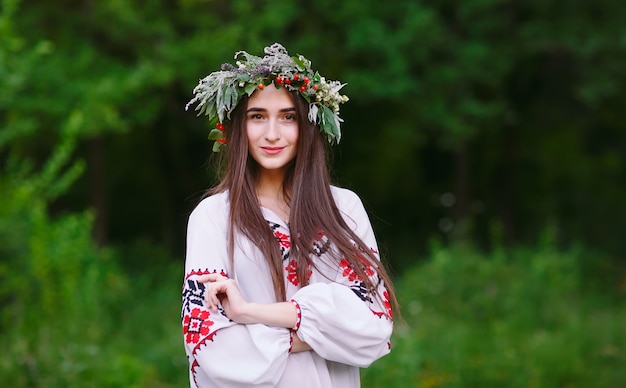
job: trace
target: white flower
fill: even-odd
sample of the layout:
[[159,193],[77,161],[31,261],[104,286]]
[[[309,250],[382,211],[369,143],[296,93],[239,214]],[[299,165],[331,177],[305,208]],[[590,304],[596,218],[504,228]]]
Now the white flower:
[[309,121],[314,122],[312,123],[317,123],[318,106],[316,104],[312,103],[309,106],[309,110],[308,117]]

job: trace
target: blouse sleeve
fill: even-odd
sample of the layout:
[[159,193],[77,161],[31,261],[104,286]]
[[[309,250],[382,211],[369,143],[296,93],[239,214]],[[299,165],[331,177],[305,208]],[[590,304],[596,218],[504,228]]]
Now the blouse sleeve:
[[225,206],[211,206],[214,201],[210,198],[201,202],[189,217],[187,233],[187,245],[184,283],[182,293],[182,320],[184,343],[189,363],[190,386],[267,387],[274,387],[282,375],[286,364],[291,341],[289,330],[261,325],[242,325],[229,320],[221,307],[215,312],[207,309],[204,297],[205,285],[196,281],[197,277],[204,274],[217,272],[228,278],[230,265],[227,254]]
[[[375,360],[390,352],[390,339],[393,327],[391,310],[387,291],[384,284],[372,266],[364,263],[366,273],[377,287],[377,295],[368,292],[364,286],[363,279],[359,278],[347,261],[342,260],[336,268],[335,282],[325,283],[321,282],[308,285],[297,291],[291,299],[299,306],[301,314],[300,323],[297,333],[298,337],[310,345],[313,350],[325,359],[361,367],[367,367]],[[373,231],[366,212],[359,198],[352,192],[343,190],[337,202],[348,224],[367,245],[364,249],[371,249],[378,257],[377,246]]]

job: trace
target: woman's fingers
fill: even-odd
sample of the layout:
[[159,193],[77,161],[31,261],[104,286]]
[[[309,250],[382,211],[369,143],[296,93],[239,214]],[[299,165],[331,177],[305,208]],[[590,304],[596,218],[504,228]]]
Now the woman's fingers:
[[227,278],[218,273],[210,273],[212,274],[207,274],[199,276],[196,280],[201,283],[212,282],[226,280]]
[[208,275],[203,275],[202,279],[198,277],[198,281],[205,283],[205,299],[207,303],[207,307],[213,312],[217,312],[220,299],[228,296],[229,288],[233,282],[233,281],[226,278],[218,274],[212,274]]
[[207,307],[214,312],[217,312],[218,303],[219,303],[218,293],[220,293],[220,288],[218,283],[208,283],[206,285],[205,298],[207,302],[208,306]]
[[219,299],[217,295],[222,292],[225,292],[219,283],[227,280],[227,278],[218,273],[213,273],[209,274],[206,274],[198,277],[197,280],[200,283],[205,283],[206,290],[205,293],[205,299],[207,303],[207,307],[213,312],[217,312],[218,305]]
[[245,307],[247,302],[243,297],[235,281],[227,278],[219,274],[214,273],[198,277],[197,281],[203,283],[205,287],[205,291],[204,298],[208,309],[213,312],[217,312],[220,305],[224,309],[224,313],[231,319],[237,321],[240,313]]

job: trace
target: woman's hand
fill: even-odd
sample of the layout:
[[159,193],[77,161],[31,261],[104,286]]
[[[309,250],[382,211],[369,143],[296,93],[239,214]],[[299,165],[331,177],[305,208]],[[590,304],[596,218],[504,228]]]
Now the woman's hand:
[[213,312],[217,312],[219,302],[222,306],[228,318],[238,323],[256,323],[249,318],[247,312],[249,303],[245,300],[240,291],[237,284],[233,279],[229,279],[217,273],[200,276],[197,281],[205,284],[205,299],[207,303],[207,307]]
[[292,332],[292,346],[291,353],[295,353],[312,350],[312,349],[307,343],[302,341],[295,332]]
[[267,303],[268,304],[250,303],[244,298],[237,284],[233,279],[229,279],[217,273],[213,273],[198,277],[197,281],[205,284],[205,299],[207,304],[207,308],[216,313],[220,302],[228,318],[237,323],[244,324],[253,324],[258,323],[276,327],[293,328],[298,319],[298,314],[295,306],[289,302]]

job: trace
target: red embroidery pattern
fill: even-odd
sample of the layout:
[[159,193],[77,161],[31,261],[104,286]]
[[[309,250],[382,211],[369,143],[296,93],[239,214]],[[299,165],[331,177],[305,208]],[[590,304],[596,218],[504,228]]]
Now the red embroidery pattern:
[[370,308],[371,312],[379,318],[381,318],[384,316],[391,320],[393,320],[393,313],[389,299],[389,295],[387,291],[385,289],[382,294],[383,298],[383,307],[385,310],[385,312],[381,311],[376,311]]
[[[343,268],[342,276],[347,277],[349,281],[362,281],[363,279],[354,271],[354,267],[345,259],[341,259],[340,264],[341,268]],[[366,276],[371,277],[375,276],[376,272],[372,265],[364,258],[360,256],[360,260],[363,264],[363,270]]]
[[316,239],[315,237],[315,241],[321,241],[326,237],[324,231],[322,229],[319,229],[317,230],[318,236]]
[[274,231],[274,236],[275,236],[280,246],[286,249],[290,249],[291,243],[289,235],[282,233],[277,230]]
[[[290,283],[297,287],[300,283],[300,280],[297,273],[298,265],[296,260],[290,260],[288,264],[285,268],[287,272],[287,278]],[[312,270],[308,269],[306,274],[309,279],[312,274]]]
[[200,341],[201,337],[205,337],[209,335],[210,331],[210,327],[215,323],[209,319],[210,314],[208,310],[202,310],[199,308],[195,308],[191,310],[190,314],[185,315],[184,320],[183,333],[185,336],[185,341],[189,344],[196,344]]
[[374,276],[376,273],[372,266],[368,265],[364,267],[364,271],[367,276],[370,277]]
[[[345,258],[340,261],[340,267],[342,270],[342,276],[354,283],[350,287],[361,300],[370,303],[371,307],[374,302],[374,298],[371,297],[370,293],[365,286],[362,277],[357,274],[353,265],[349,263]],[[386,317],[389,319],[393,319],[393,314],[388,292],[385,290],[383,284],[382,299],[382,307],[385,311],[377,311],[380,307],[375,310],[370,307],[371,312],[379,318]],[[375,269],[364,257],[360,257],[365,275],[371,279],[376,284],[382,284],[380,279],[377,278]]]
[[295,286],[299,286],[299,279],[297,273],[297,262],[294,260],[290,260],[288,264],[285,268],[287,272],[287,278],[289,282]]
[[[215,273],[218,271],[214,269],[214,270],[205,269],[203,270],[193,270],[186,274],[185,279],[187,279],[195,275],[204,275],[208,274]],[[225,277],[227,278],[229,277],[227,273],[222,269],[220,271],[220,275]]]
[[343,267],[342,276],[347,277],[349,281],[353,282],[359,280],[361,280],[360,276],[355,272],[352,266],[347,259],[343,259],[339,262],[342,269]]
[[393,319],[393,312],[392,310],[388,292],[385,290],[383,293],[383,305],[386,311],[387,315],[390,319]]
[[299,329],[301,321],[301,310],[299,305],[296,300],[291,299],[290,302],[295,306],[297,313],[297,319],[295,324],[293,328],[292,329],[293,331],[297,331]]

